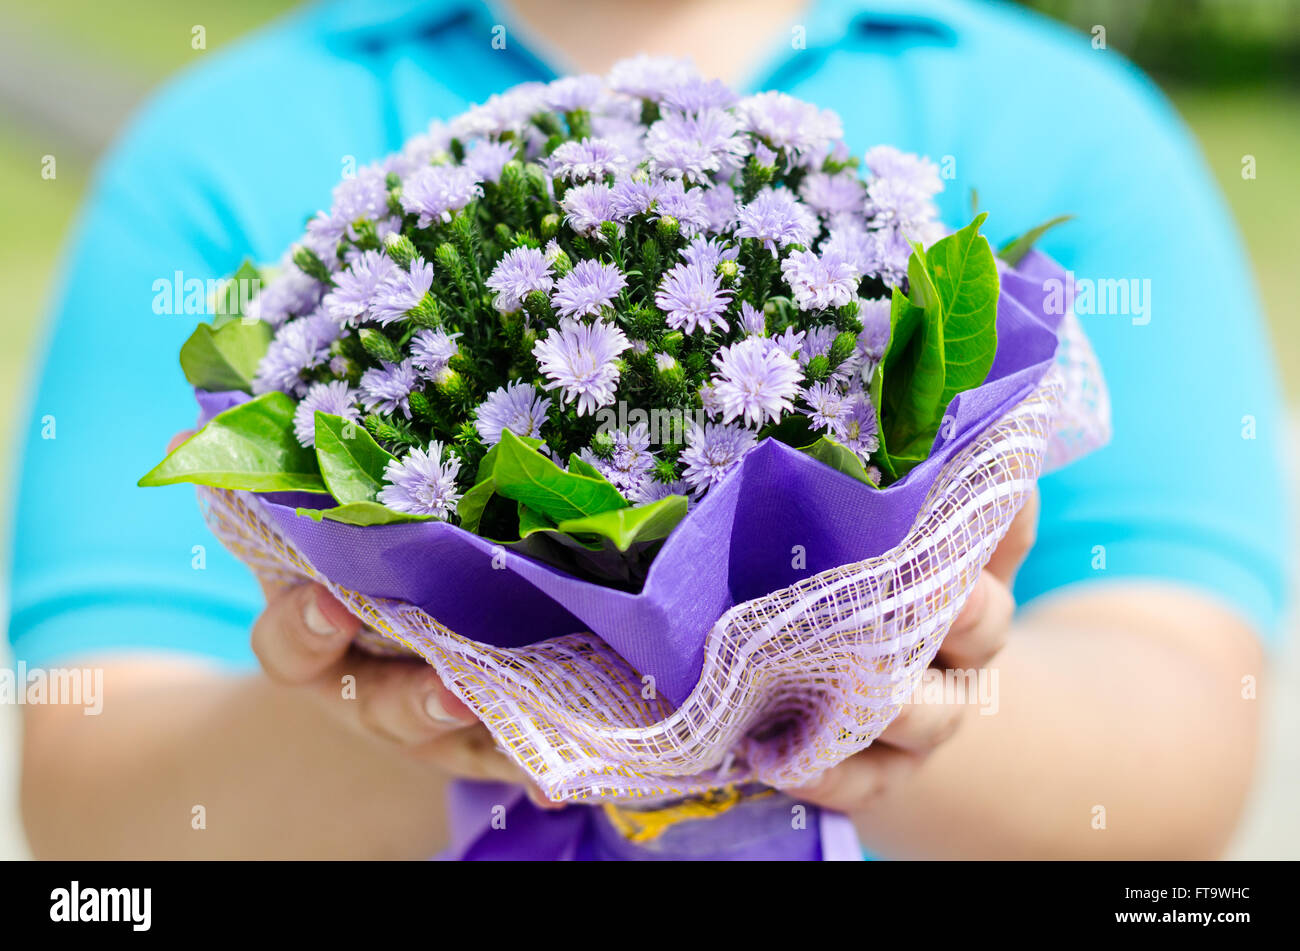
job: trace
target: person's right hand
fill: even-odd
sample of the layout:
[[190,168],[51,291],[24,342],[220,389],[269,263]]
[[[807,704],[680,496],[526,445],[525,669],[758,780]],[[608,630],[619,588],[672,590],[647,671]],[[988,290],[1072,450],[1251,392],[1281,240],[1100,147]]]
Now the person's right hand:
[[[432,667],[422,660],[384,657],[367,653],[352,645],[363,624],[321,585],[307,582],[285,589],[262,583],[268,604],[252,628],[251,645],[267,677],[277,684],[313,693],[340,723],[391,746],[401,755],[419,759],[459,778],[509,782],[523,785],[530,798],[541,807],[554,808],[520,769],[498,749],[486,727],[445,687]],[[172,440],[169,451],[191,434],[183,432]]]
[[[267,676],[275,683],[313,692],[333,715],[348,727],[370,735],[413,757],[420,758],[458,777],[528,784],[523,772],[497,749],[488,731],[442,683],[433,668],[420,659],[399,659],[370,655],[352,645],[362,623],[321,585],[307,582],[279,592],[268,591],[268,605],[252,628],[251,646]],[[538,798],[536,791],[529,786],[530,797]]]

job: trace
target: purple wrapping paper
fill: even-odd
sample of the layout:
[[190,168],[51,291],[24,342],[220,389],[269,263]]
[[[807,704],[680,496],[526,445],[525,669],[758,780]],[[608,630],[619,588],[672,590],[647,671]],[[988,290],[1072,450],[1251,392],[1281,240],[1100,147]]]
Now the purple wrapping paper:
[[[948,407],[955,425],[940,436],[929,459],[886,490],[873,489],[788,446],[769,439],[746,457],[739,471],[692,509],[659,551],[640,593],[632,594],[582,580],[510,550],[504,550],[504,569],[492,567],[496,545],[446,522],[361,527],[296,516],[297,505],[331,505],[326,497],[271,495],[267,508],[285,534],[317,568],[339,584],[362,594],[411,602],[461,636],[503,647],[519,646],[586,629],[602,638],[678,705],[698,682],[706,633],[728,608],[834,567],[878,555],[897,545],[909,529],[938,472],[955,453],[1034,388],[1052,363],[1061,315],[1045,314],[1043,279],[1065,273],[1045,256],[1031,252],[1017,269],[1004,271],[998,313],[998,350],[987,382],[956,397]],[[198,393],[204,419],[247,398],[242,393]],[[790,554],[796,544],[806,549],[806,566],[795,569]]]

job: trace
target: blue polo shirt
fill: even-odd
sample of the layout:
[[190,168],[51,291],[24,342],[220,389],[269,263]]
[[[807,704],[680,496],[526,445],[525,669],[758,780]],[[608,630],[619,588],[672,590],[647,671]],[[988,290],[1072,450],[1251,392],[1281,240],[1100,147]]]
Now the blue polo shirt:
[[[855,153],[881,142],[932,156],[951,174],[940,206],[950,224],[969,219],[969,191],[976,187],[995,243],[1061,212],[1078,216],[1042,245],[1081,279],[1149,281],[1146,315],[1082,317],[1105,368],[1115,411],[1111,446],[1042,481],[1041,534],[1017,584],[1022,602],[1070,586],[1143,578],[1177,583],[1218,598],[1272,637],[1283,612],[1286,546],[1281,454],[1285,431],[1255,288],[1235,229],[1187,130],[1149,82],[1112,51],[1013,7],[976,3],[819,1],[809,5],[801,50],[774,24],[773,52],[751,72],[750,90],[777,88],[838,111]],[[33,665],[106,649],[164,649],[252,666],[247,632],[263,601],[251,574],[211,538],[189,488],[139,489],[135,480],[159,458],[171,434],[192,424],[196,409],[176,357],[196,318],[154,313],[155,280],[219,278],[245,258],[276,261],[351,162],[364,163],[399,148],[406,138],[510,85],[570,70],[529,51],[505,12],[467,1],[387,2],[309,5],[175,78],[145,106],[101,164],[63,262],[48,339],[28,405],[14,522],[10,635],[16,656]],[[497,23],[506,26],[504,51],[491,43]]]

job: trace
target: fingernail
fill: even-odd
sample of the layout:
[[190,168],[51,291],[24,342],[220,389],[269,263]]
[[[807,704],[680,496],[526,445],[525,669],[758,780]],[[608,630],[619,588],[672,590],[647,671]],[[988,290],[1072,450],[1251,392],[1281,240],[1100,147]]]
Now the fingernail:
[[303,619],[306,626],[313,632],[322,636],[331,636],[339,633],[339,629],[327,618],[320,608],[317,594],[313,592],[309,597],[303,610]]
[[464,721],[449,715],[443,707],[436,692],[428,695],[425,701],[425,709],[427,714],[438,723],[449,726],[459,726],[464,725]]

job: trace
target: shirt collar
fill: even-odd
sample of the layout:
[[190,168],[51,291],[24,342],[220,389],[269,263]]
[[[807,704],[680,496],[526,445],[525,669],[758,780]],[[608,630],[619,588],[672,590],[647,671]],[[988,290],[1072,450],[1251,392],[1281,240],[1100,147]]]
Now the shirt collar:
[[[806,17],[809,36],[817,36],[827,46],[849,39],[894,38],[903,42],[956,42],[955,22],[960,19],[960,4],[949,0],[814,0]],[[331,37],[369,45],[388,45],[403,37],[429,35],[472,19],[491,20],[490,8],[480,0],[371,0],[359,3],[352,0],[324,0],[317,6],[315,20],[321,30]]]

